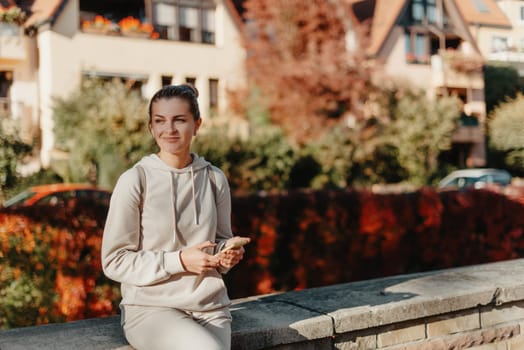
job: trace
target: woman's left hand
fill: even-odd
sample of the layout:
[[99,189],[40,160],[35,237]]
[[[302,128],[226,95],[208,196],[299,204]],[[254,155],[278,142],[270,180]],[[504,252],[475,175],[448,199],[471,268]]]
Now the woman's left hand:
[[[226,251],[220,252],[218,255],[220,259],[220,265],[227,268],[232,268],[242,260],[245,250],[243,247],[240,247],[236,249],[231,249]],[[226,242],[226,247],[233,243],[234,241],[239,240],[239,237],[233,237]],[[249,241],[251,239],[248,239],[248,243]]]

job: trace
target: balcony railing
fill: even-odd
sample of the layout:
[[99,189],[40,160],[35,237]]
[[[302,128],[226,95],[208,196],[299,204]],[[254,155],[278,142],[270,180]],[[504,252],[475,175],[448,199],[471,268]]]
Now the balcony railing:
[[481,126],[466,126],[462,125],[457,127],[453,133],[451,138],[453,142],[458,143],[478,143],[483,142],[484,138],[484,134],[483,130]]
[[478,57],[465,55],[458,52],[449,52],[445,51],[439,54],[431,56],[431,62],[433,81],[434,86],[439,87],[458,87],[479,89],[483,89],[484,85],[484,82],[482,70],[483,63]]

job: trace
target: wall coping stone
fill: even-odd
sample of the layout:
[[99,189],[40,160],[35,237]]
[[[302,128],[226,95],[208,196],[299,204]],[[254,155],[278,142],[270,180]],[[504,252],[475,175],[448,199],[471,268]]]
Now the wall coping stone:
[[[497,306],[524,299],[524,258],[500,262],[441,270],[347,283],[290,292],[256,296],[234,300],[231,309],[233,320],[232,349],[242,349],[257,350],[279,345],[296,343],[332,337],[337,334],[345,333],[459,311],[487,305]],[[83,320],[65,323],[26,327],[0,331],[0,350],[32,349],[79,350],[131,349],[126,343],[121,329],[119,315],[105,318]]]

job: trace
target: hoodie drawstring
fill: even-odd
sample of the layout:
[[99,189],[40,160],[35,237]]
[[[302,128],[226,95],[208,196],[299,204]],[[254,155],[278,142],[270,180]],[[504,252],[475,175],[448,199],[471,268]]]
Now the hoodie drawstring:
[[175,179],[173,173],[169,172],[170,176],[170,179],[171,195],[173,206],[173,242],[177,241],[176,240],[177,234],[177,222],[176,203],[176,197],[174,191],[175,191],[175,187],[174,183]]
[[193,166],[191,166],[190,169],[191,178],[192,190],[192,196],[194,213],[195,225],[199,225],[198,217],[197,212],[196,200],[195,195],[195,190],[194,175]]

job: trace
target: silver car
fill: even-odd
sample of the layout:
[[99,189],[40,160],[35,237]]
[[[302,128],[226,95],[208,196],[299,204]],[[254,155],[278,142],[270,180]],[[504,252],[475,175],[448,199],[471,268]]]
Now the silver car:
[[454,171],[441,180],[438,186],[440,188],[461,188],[472,187],[478,189],[486,187],[489,184],[494,184],[502,186],[506,186],[511,183],[512,177],[510,173],[505,170],[489,168],[473,168]]

